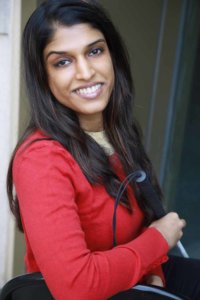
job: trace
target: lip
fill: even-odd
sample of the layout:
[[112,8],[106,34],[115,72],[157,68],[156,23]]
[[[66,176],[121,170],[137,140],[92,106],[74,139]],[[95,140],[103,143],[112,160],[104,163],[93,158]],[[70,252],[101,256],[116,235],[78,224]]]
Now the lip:
[[[98,97],[101,94],[103,85],[105,85],[101,82],[95,82],[97,83],[92,83],[80,86],[73,91],[76,95],[84,99],[94,99]],[[93,90],[90,89],[94,88],[93,89]],[[87,90],[88,88],[88,92]]]

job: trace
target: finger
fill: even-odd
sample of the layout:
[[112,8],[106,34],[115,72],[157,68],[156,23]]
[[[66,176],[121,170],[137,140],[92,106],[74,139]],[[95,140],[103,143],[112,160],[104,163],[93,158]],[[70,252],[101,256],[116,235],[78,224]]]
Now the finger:
[[182,225],[184,227],[185,227],[187,223],[186,223],[185,219],[181,219]]

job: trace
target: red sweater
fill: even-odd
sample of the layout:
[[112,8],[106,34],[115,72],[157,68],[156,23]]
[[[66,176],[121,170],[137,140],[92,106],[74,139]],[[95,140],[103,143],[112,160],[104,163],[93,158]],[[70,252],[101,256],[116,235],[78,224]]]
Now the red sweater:
[[[94,186],[89,183],[77,163],[68,151],[56,141],[42,141],[32,143],[27,147],[21,146],[15,157],[13,171],[15,187],[19,200],[20,209],[26,242],[26,254],[25,261],[28,272],[41,271],[55,300],[66,300],[68,296],[72,299],[87,300],[104,300],[120,291],[125,290],[136,284],[145,275],[151,273],[162,275],[160,264],[165,261],[168,250],[168,244],[162,235],[154,228],[142,229],[143,214],[138,206],[132,191],[129,187],[128,194],[135,210],[131,214],[124,206],[119,205],[117,212],[117,239],[119,246],[112,248],[112,223],[114,200],[106,191],[103,186]],[[111,162],[118,175],[122,176],[122,169],[116,155],[112,155]],[[39,131],[34,133],[29,140],[44,137]]]

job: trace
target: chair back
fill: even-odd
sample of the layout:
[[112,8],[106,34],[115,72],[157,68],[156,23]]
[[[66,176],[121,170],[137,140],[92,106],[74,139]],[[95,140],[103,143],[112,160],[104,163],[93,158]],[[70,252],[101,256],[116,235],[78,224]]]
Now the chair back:
[[[30,273],[22,275],[16,277],[7,282],[2,289],[0,295],[0,300],[54,300],[41,274],[42,273]],[[143,285],[137,285],[130,289],[120,293],[110,298],[109,300],[189,300],[188,298],[180,296],[175,295],[169,292],[164,289],[153,286]],[[71,296],[66,296],[66,300],[71,299]]]
[[0,298],[0,300],[54,300],[54,299],[51,294],[46,285],[41,273],[28,273],[30,274],[26,274],[18,276],[12,279],[5,284],[1,291]]

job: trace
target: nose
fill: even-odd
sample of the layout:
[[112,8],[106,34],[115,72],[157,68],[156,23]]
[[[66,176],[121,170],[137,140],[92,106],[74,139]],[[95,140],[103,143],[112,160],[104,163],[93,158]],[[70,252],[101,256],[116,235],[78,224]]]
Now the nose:
[[82,57],[77,62],[76,74],[76,78],[80,80],[88,80],[92,78],[95,73],[95,71],[92,65],[87,59]]

